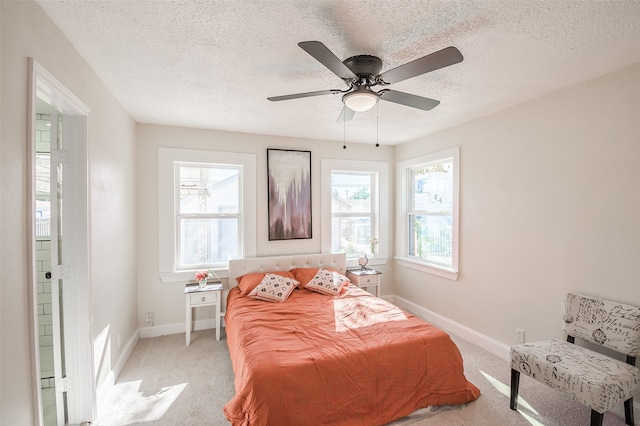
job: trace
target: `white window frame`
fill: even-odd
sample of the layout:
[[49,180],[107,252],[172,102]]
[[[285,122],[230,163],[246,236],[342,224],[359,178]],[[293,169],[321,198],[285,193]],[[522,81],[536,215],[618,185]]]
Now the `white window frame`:
[[[397,163],[397,182],[399,183],[397,221],[397,237],[396,258],[398,265],[404,266],[456,281],[459,275],[458,265],[459,261],[459,180],[460,164],[459,160],[460,148],[456,147],[439,152],[403,161]],[[453,162],[453,182],[452,237],[452,268],[443,267],[409,255],[409,214],[411,207],[411,191],[413,191],[413,184],[409,180],[410,170],[419,167],[441,162],[450,158]]]
[[158,148],[159,224],[159,276],[163,282],[176,282],[193,280],[193,270],[177,270],[177,233],[176,176],[177,164],[191,163],[203,165],[209,164],[230,165],[236,165],[241,167],[240,186],[241,195],[240,200],[240,216],[239,231],[242,236],[239,242],[239,257],[256,257],[256,237],[257,233],[256,222],[256,155],[239,153],[168,148]]
[[[203,219],[236,219],[238,222],[238,227],[239,231],[236,240],[237,247],[241,248],[243,244],[243,235],[241,223],[242,217],[242,201],[239,199],[238,208],[236,212],[232,213],[212,212],[192,213],[180,213],[180,203],[176,202],[174,206],[175,210],[174,216],[176,235],[176,241],[180,241],[182,237],[180,224],[182,219],[185,219],[197,217]],[[238,190],[240,199],[243,187],[243,173],[242,166],[235,164],[206,163],[174,162],[175,172],[174,194],[175,200],[179,200],[181,190],[180,187],[180,168],[213,168],[234,170],[238,170]],[[211,268],[220,268],[228,266],[228,262],[217,262],[212,265],[202,265],[188,266],[178,265],[177,259],[181,258],[181,245],[176,243],[176,271],[190,271]]]
[[[368,265],[379,265],[386,264],[388,259],[390,244],[389,219],[390,202],[389,189],[389,166],[387,162],[355,160],[322,159],[321,164],[322,232],[322,252],[329,253],[332,249],[332,211],[331,188],[331,177],[333,172],[363,172],[376,174],[376,183],[377,193],[372,195],[374,221],[377,225],[378,244],[376,250],[376,255],[370,258]],[[351,267],[357,266],[357,257],[348,257],[346,266]]]

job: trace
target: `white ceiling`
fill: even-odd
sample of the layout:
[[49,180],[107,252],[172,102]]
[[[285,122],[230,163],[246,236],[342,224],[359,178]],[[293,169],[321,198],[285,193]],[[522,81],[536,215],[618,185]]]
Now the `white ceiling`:
[[[137,122],[341,141],[346,136],[347,142],[396,144],[483,116],[556,90],[640,62],[640,1],[587,0],[553,1],[515,0],[437,1],[297,0],[119,1],[36,0]],[[465,57],[461,63],[388,86],[393,89],[439,100],[441,105],[428,112],[384,101],[345,124],[336,121],[343,105],[339,94],[270,103],[266,97],[327,89],[345,89],[345,83],[298,46],[299,41],[321,40],[340,60],[363,53],[381,57],[385,71],[453,44]],[[593,107],[607,108],[596,99]]]

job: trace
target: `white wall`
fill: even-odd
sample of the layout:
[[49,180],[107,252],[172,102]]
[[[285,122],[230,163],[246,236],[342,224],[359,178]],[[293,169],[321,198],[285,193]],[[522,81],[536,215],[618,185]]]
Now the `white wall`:
[[640,64],[582,83],[445,131],[396,147],[397,161],[455,146],[461,146],[460,277],[456,282],[396,266],[396,294],[508,345],[515,343],[515,327],[525,329],[527,341],[564,337],[561,329],[563,298],[570,291],[603,297],[640,306],[640,114]]
[[[340,159],[364,159],[374,161],[387,161],[393,165],[393,147],[364,144],[348,144],[346,151],[342,147],[342,143],[216,131],[154,125],[138,124],[137,129],[137,182],[138,224],[137,233],[138,243],[138,322],[141,328],[145,328],[144,316],[146,312],[154,312],[155,328],[174,326],[171,330],[182,330],[175,325],[185,323],[184,283],[162,283],[158,275],[158,170],[157,165],[158,147],[175,147],[190,149],[255,153],[257,157],[257,199],[253,207],[257,212],[257,256],[321,252],[320,162],[323,158]],[[312,238],[307,240],[268,241],[267,214],[267,165],[266,152],[267,148],[311,150],[312,163]],[[213,308],[204,307],[194,310],[194,321],[213,317]],[[392,276],[392,269],[386,265],[379,268],[387,276]],[[393,287],[383,287],[384,293],[393,293]]]
[[[31,369],[31,352],[28,286],[27,228],[30,215],[27,211],[28,178],[27,155],[27,119],[28,57],[32,57],[46,69],[91,109],[88,121],[91,187],[90,212],[91,222],[92,280],[94,348],[102,381],[124,349],[115,344],[118,334],[126,341],[138,331],[137,318],[135,216],[135,124],[94,73],[37,5],[30,1],[1,1],[0,5],[1,25],[1,86],[0,215],[1,238],[0,299],[0,425],[29,425],[35,423],[35,378]],[[104,330],[105,339],[94,339]]]

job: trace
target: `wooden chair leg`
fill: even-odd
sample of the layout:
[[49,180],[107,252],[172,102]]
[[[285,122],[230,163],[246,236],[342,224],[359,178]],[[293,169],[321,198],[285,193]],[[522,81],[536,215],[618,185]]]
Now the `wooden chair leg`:
[[634,426],[634,415],[633,402],[633,398],[630,398],[624,402],[625,422],[627,425]]
[[591,410],[591,426],[602,426],[603,420],[603,413],[600,413],[594,410]]
[[510,404],[510,408],[513,410],[517,410],[517,406],[518,392],[519,384],[520,372],[514,369],[511,369],[511,381]]

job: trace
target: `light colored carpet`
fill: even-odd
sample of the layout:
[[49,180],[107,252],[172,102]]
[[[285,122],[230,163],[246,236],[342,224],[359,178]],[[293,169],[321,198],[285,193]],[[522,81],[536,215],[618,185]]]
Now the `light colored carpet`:
[[[98,402],[98,419],[94,424],[100,426],[146,425],[229,425],[222,412],[223,405],[234,396],[233,374],[227,346],[223,331],[221,341],[216,343],[213,330],[193,332],[190,346],[186,346],[184,333],[140,340],[112,390],[104,399]],[[588,425],[590,421],[590,409],[525,376],[521,376],[519,407],[517,413],[509,408],[510,369],[507,362],[462,339],[452,336],[464,357],[466,377],[483,392],[479,399],[464,406],[427,408],[392,423],[391,426],[427,426],[454,425],[458,426],[533,425],[557,426]],[[624,420],[611,412],[604,415],[604,426],[624,426]]]

